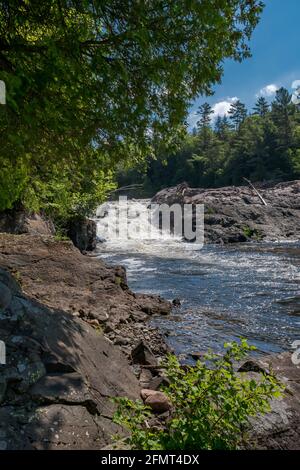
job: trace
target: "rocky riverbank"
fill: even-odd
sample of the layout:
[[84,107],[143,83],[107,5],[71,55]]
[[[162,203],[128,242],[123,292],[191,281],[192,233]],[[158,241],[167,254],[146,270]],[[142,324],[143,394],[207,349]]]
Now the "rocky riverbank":
[[112,422],[112,404],[110,398],[116,396],[140,397],[141,388],[158,386],[157,366],[160,356],[166,352],[167,347],[159,333],[148,325],[146,320],[153,314],[169,314],[170,304],[158,297],[135,294],[128,289],[125,270],[121,266],[113,267],[106,266],[101,260],[82,255],[70,242],[59,242],[47,236],[0,234],[0,339],[6,343],[7,365],[0,365],[0,449],[98,449],[110,443],[117,428]]
[[170,205],[175,203],[184,204],[205,204],[205,243],[229,243],[265,240],[298,240],[300,236],[300,180],[278,184],[272,187],[258,187],[259,192],[266,205],[252,188],[248,186],[234,187],[227,187],[212,189],[190,188],[184,183],[175,187],[165,189],[159,192],[153,197],[152,202],[161,204],[166,203]]
[[[161,335],[146,322],[153,315],[167,315],[171,309],[170,303],[158,297],[133,293],[128,287],[124,268],[120,266],[109,267],[98,258],[84,255],[70,242],[56,241],[54,237],[24,234],[16,235],[2,233],[0,237],[0,339],[6,343],[7,363],[0,366],[0,449],[92,449],[111,448],[111,437],[120,429],[112,422],[113,408],[111,398],[116,396],[141,397],[165,420],[170,404],[158,389],[165,380],[160,374],[159,361],[168,349]],[[291,362],[291,353],[246,363],[242,370],[259,380],[259,369],[268,373],[270,365],[286,385],[286,394],[283,400],[274,400],[271,413],[254,422],[248,443],[250,448],[300,449],[300,367]]]

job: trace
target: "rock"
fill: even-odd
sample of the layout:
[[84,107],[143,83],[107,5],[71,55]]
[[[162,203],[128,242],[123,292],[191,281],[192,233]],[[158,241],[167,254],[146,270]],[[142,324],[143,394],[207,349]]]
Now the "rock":
[[179,307],[181,304],[181,300],[179,298],[175,298],[174,300],[173,298],[172,305],[175,307]]
[[0,284],[0,309],[2,309],[4,310],[9,307],[10,303],[11,303],[12,297],[10,289],[4,284],[1,281]]
[[19,209],[13,209],[4,211],[0,213],[0,232],[5,232],[15,234],[23,234],[25,233],[33,235],[42,235],[47,236],[55,234],[55,229],[53,223],[47,218],[43,214],[31,213],[21,208]]
[[119,345],[127,345],[129,343],[128,338],[124,338],[119,336],[116,336],[114,342],[114,344]]
[[138,341],[140,342],[132,349],[131,354],[132,362],[135,364],[147,365],[152,366],[157,366],[158,362],[156,358],[153,354],[149,347],[142,341]]
[[[293,364],[291,357],[291,353],[287,352],[279,355],[269,356],[263,357],[255,361],[260,368],[267,372],[271,369],[279,380],[284,384],[286,388],[282,398],[278,400],[272,400],[271,405],[271,411],[264,415],[251,420],[251,426],[248,432],[247,448],[278,450],[300,450],[300,365]],[[260,375],[256,372],[245,372],[246,375],[251,374],[256,376],[257,381]]]
[[196,352],[198,351],[189,353],[189,356],[193,359],[197,361],[198,360],[204,359],[203,358],[203,357],[205,353],[201,352]]
[[141,396],[145,404],[151,407],[153,411],[159,413],[163,413],[170,410],[171,408],[171,404],[169,400],[166,395],[162,392],[148,389],[142,389],[141,392]]
[[96,319],[87,319],[86,321],[92,326],[96,328],[99,328],[100,326],[100,324],[98,320]]
[[[171,205],[175,203],[184,204],[204,204],[205,210],[205,243],[242,243],[251,240],[258,241],[262,239],[272,240],[287,239],[299,239],[300,233],[300,220],[299,216],[300,202],[300,179],[267,187],[263,185],[256,185],[268,205],[263,205],[255,193],[249,186],[233,187],[225,187],[213,189],[190,188],[185,185],[183,193],[181,185],[164,189],[153,197],[152,202],[160,204],[165,203]],[[195,226],[195,218],[192,221]]]
[[247,360],[238,370],[238,372],[253,372],[262,373],[266,373],[266,370],[259,365],[260,364],[252,360]]
[[0,375],[0,404],[4,401],[5,393],[6,393],[7,383],[5,377],[1,377]]
[[[136,297],[127,286],[125,268],[108,266],[99,259],[85,256],[68,241],[58,241],[51,237],[24,234],[16,235],[1,233],[0,238],[0,281],[11,293],[11,302],[5,311],[0,312],[0,338],[5,341],[7,348],[7,364],[0,367],[0,441],[4,441],[7,449],[98,449],[111,443],[111,436],[122,430],[112,422],[113,408],[110,397],[125,396],[134,399],[139,398],[140,386],[134,368],[129,362],[130,350],[125,357],[127,345],[115,346],[104,334],[95,321],[91,326],[88,321],[105,319],[104,325],[110,323],[115,338],[135,344],[148,336],[151,347],[144,350],[144,361],[157,364],[155,354],[159,356],[162,352],[164,342],[156,330],[143,321],[142,328],[137,328],[132,316],[133,311],[144,319],[146,314],[142,310],[142,303],[147,301],[147,296]],[[152,296],[149,301],[158,313],[163,301]],[[16,273],[17,283],[10,273]]]
[[151,371],[148,369],[142,368],[139,378],[140,383],[143,389],[144,388],[149,388],[149,386],[148,386],[153,377]]
[[157,377],[153,377],[150,381],[147,388],[153,390],[158,390],[161,386],[165,386],[169,385],[170,382],[169,381],[166,377],[162,376],[155,376]]
[[87,251],[93,251],[96,247],[97,240],[96,237],[96,222],[93,220],[85,218],[75,218],[70,221],[69,224],[68,234],[71,239],[76,247],[82,252]]

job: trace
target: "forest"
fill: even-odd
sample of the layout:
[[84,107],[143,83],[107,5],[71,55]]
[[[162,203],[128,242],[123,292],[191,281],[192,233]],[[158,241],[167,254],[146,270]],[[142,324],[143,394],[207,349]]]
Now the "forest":
[[182,129],[181,140],[177,142],[177,146],[170,152],[157,148],[157,158],[149,160],[147,166],[124,171],[120,168],[118,176],[120,185],[133,184],[138,181],[149,193],[154,192],[164,187],[178,184],[184,181],[193,187],[216,187],[242,184],[245,177],[258,182],[278,182],[300,178],[300,109],[297,98],[297,91],[295,100],[286,88],[281,87],[276,93],[274,100],[270,104],[263,96],[259,97],[253,109],[248,111],[245,104],[238,100],[233,103],[227,115],[214,117],[212,107],[207,103],[202,103],[197,112],[198,117],[197,126],[189,133],[187,126]]

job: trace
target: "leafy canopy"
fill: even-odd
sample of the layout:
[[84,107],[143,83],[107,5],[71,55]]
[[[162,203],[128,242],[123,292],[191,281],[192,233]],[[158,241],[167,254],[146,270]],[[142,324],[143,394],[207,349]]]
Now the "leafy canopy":
[[[109,0],[105,2],[98,0],[2,0],[0,4],[0,79],[5,81],[7,90],[7,105],[0,108],[0,160],[5,171],[1,176],[0,209],[10,207],[17,201],[33,201],[44,208],[50,191],[56,203],[60,204],[55,195],[60,192],[53,187],[64,186],[64,182],[74,177],[75,192],[84,198],[87,192],[84,166],[91,165],[90,172],[96,174],[105,193],[107,186],[99,175],[99,169],[107,179],[117,162],[138,161],[152,153],[153,137],[171,143],[172,136],[185,117],[189,103],[198,93],[210,93],[212,85],[220,80],[222,73],[222,61],[228,57],[241,60],[249,55],[248,41],[262,11],[262,3],[258,0],[161,0],[145,1]],[[71,188],[66,194],[67,201],[71,200]],[[5,177],[6,172],[12,173],[9,178]]]

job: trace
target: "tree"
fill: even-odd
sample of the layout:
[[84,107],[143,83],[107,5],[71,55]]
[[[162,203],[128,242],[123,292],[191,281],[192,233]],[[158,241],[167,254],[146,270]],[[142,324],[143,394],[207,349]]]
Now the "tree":
[[152,153],[152,134],[167,142],[185,118],[190,101],[197,95],[211,93],[211,86],[219,81],[223,72],[222,65],[225,58],[242,59],[250,55],[247,43],[262,11],[262,3],[258,0],[219,0],[217,10],[212,2],[160,0],[150,2],[110,0],[106,1],[47,0],[1,0],[0,5],[0,79],[5,81],[7,90],[7,104],[0,113],[0,160],[11,178],[1,177],[0,208],[10,207],[19,200],[28,205],[43,206],[50,191],[52,200],[50,209],[57,208],[57,199],[65,182],[74,179],[77,196],[84,199],[92,188],[87,183],[86,172],[91,172],[96,186],[106,187],[100,173],[106,178],[120,160],[139,160]]
[[257,101],[253,109],[255,114],[259,115],[261,117],[265,117],[268,113],[270,108],[268,103],[266,99],[264,97],[260,97]]
[[228,134],[231,128],[231,125],[229,120],[227,116],[225,115],[223,116],[219,116],[216,118],[215,125],[215,130],[216,134],[220,139],[225,140],[228,136]]
[[247,115],[247,111],[246,106],[239,100],[237,100],[233,103],[232,103],[228,113],[230,118],[234,124],[236,129],[238,130],[245,119]]
[[208,147],[210,134],[211,117],[213,113],[213,111],[211,107],[208,103],[205,103],[199,107],[197,113],[200,117],[200,118],[197,123],[197,126],[199,130],[199,134],[201,138],[203,147],[206,148]]
[[281,87],[276,93],[275,99],[272,103],[272,116],[274,121],[278,128],[278,145],[281,149],[286,150],[291,146],[292,140],[292,119],[291,119],[295,112],[295,106],[292,102],[292,96],[285,87]]

